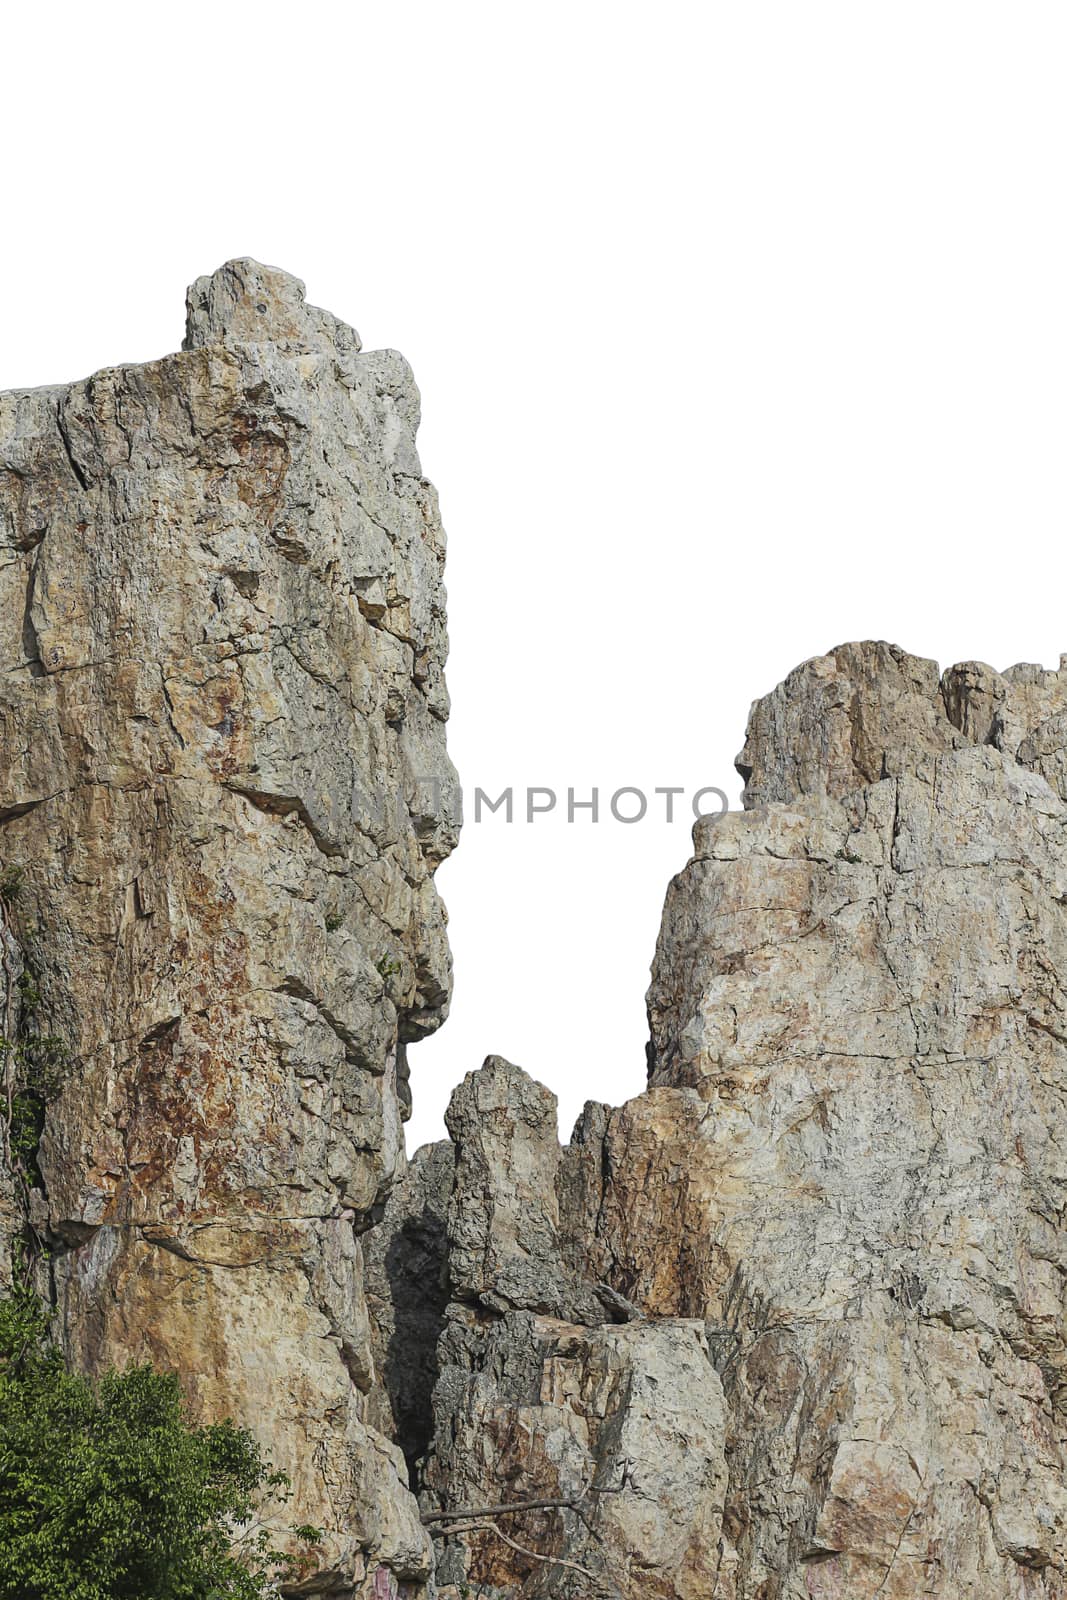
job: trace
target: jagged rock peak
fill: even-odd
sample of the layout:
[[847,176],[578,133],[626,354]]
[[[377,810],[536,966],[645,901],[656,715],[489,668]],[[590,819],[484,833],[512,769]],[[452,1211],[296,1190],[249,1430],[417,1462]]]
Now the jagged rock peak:
[[928,780],[941,753],[976,743],[989,743],[1043,774],[1060,794],[1067,792],[1067,656],[1056,671],[1024,663],[1000,673],[980,662],[962,663],[940,675],[937,664],[884,642],[866,641],[842,645],[797,667],[772,692],[752,705],[744,747],[735,763],[745,782],[744,805],[750,807],[810,794],[844,795],[883,778],[909,775]]
[[288,350],[316,349],[345,354],[357,354],[362,347],[358,333],[331,313],[306,303],[304,282],[286,272],[246,257],[231,260],[211,274],[197,279],[187,291],[185,351],[216,344],[231,345],[269,343]]
[[[502,1057],[490,1057],[455,1090],[446,1120],[453,1142],[420,1150],[368,1250],[369,1302],[379,1333],[382,1366],[402,1379],[391,1390],[395,1436],[409,1442],[422,1435],[426,1453],[411,1466],[430,1513],[533,1498],[561,1501],[558,1510],[508,1518],[506,1534],[562,1562],[544,1567],[489,1530],[448,1539],[446,1523],[438,1525],[437,1594],[454,1600],[475,1589],[499,1600],[515,1595],[669,1597],[703,1600],[712,1593],[726,1483],[723,1395],[701,1319],[651,1319],[598,1278],[593,1167],[602,1174],[605,1107],[587,1106],[571,1147],[559,1149],[555,1095]],[[418,1271],[448,1287],[444,1305],[418,1309],[411,1291]],[[411,1395],[430,1400],[421,1427],[412,1428]]]

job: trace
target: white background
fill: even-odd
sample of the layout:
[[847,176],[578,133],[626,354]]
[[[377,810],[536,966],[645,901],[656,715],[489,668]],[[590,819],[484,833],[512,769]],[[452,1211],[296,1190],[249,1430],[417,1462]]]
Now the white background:
[[[152,358],[178,346],[186,281],[244,253],[302,275],[312,298],[412,360],[424,395],[423,465],[438,484],[450,537],[452,752],[469,787],[717,785],[730,790],[748,704],[802,659],[851,637],[885,637],[940,660],[1055,661],[1067,645],[1061,552],[1065,508],[1067,15],[1061,4],[848,3],[452,3],[140,5],[13,7],[4,21],[0,385],[72,380],[102,365]],[[450,1086],[490,1050],[509,1055],[559,1091],[565,1132],[586,1096],[620,1101],[643,1084],[644,993],[666,881],[688,856],[688,822],[511,825],[491,818],[468,831],[439,880],[451,910],[456,979],[453,1019],[413,1054],[414,1144],[437,1135]]]

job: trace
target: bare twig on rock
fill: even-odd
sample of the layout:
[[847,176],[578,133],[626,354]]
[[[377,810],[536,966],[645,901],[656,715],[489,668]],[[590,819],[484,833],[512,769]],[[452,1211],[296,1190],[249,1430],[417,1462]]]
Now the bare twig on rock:
[[[614,1563],[609,1562],[603,1540],[588,1518],[583,1507],[588,1496],[620,1493],[628,1485],[631,1462],[623,1462],[622,1481],[617,1487],[594,1487],[588,1484],[579,1494],[572,1496],[514,1501],[486,1507],[471,1507],[450,1511],[425,1512],[420,1520],[431,1530],[431,1536],[449,1538],[475,1531],[491,1531],[512,1549],[532,1559],[551,1565],[559,1565],[577,1572],[594,1584],[600,1584],[602,1580],[589,1570],[578,1563],[558,1555],[543,1555],[515,1541],[501,1530],[494,1519],[500,1516],[536,1511],[569,1510],[575,1513],[589,1534],[601,1548],[604,1559],[610,1569]],[[621,1600],[621,1592],[611,1591],[612,1600]]]
[[480,1507],[470,1507],[449,1511],[436,1511],[423,1513],[421,1520],[424,1525],[442,1522],[464,1521],[472,1519],[481,1519],[538,1510],[565,1509],[577,1511],[588,1496],[618,1493],[626,1484],[625,1471],[623,1484],[615,1488],[597,1488],[588,1486],[576,1496],[525,1500]]
[[[511,1548],[521,1554],[536,1561],[551,1565],[558,1565],[577,1572],[594,1583],[598,1582],[595,1575],[586,1568],[575,1562],[558,1555],[546,1555],[533,1550],[519,1543],[503,1532],[493,1520],[483,1519],[465,1523],[457,1527],[450,1527],[447,1531],[449,1537],[455,1534],[487,1530],[492,1532]],[[555,1502],[556,1505],[565,1505],[567,1502]],[[540,1505],[533,1509],[543,1509]]]
[[421,1519],[424,1525],[440,1522],[463,1521],[531,1511],[554,1509],[575,1509],[582,1497],[521,1501],[482,1507],[464,1508],[454,1511],[431,1512],[423,1514]]

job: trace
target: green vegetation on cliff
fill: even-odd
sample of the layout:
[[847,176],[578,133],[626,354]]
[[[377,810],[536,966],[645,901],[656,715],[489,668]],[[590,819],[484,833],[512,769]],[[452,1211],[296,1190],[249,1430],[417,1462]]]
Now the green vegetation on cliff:
[[[257,1519],[261,1500],[284,1493],[285,1479],[269,1470],[252,1435],[227,1421],[198,1427],[188,1419],[177,1377],[139,1366],[105,1376],[97,1386],[65,1370],[60,1354],[51,1346],[38,1300],[29,1287],[17,1281],[12,1295],[0,1303],[0,1597],[4,1600],[255,1600],[276,1593],[276,1582],[295,1572],[294,1563],[278,1554]],[[318,1537],[313,1529],[298,1529],[297,1535],[310,1544]]]

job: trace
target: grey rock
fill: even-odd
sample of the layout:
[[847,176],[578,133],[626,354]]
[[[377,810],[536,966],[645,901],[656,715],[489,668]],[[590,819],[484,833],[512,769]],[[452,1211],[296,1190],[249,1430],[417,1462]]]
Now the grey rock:
[[426,1503],[456,1509],[538,1499],[565,1499],[570,1505],[497,1518],[497,1526],[534,1556],[516,1550],[489,1528],[448,1539],[446,1525],[439,1528],[438,1574],[442,1582],[477,1586],[499,1596],[612,1596],[635,1600],[667,1595],[699,1600],[713,1592],[727,1477],[722,1387],[710,1359],[702,1323],[677,1320],[586,1328],[516,1311],[479,1328],[468,1308],[455,1308],[442,1342],[442,1374],[435,1395],[437,1452],[428,1465]]
[[846,644],[800,665],[770,694],[753,703],[744,746],[736,764],[745,781],[744,802],[747,807],[823,793],[837,798],[884,778],[905,775],[928,782],[940,753],[970,744],[989,744],[1043,775],[1063,799],[1067,793],[1067,656],[1057,671],[1023,663],[1001,673],[981,662],[960,663],[939,676],[937,664],[884,642]]
[[[649,990],[649,1088],[619,1109],[590,1103],[561,1151],[553,1095],[498,1056],[458,1087],[447,1117],[451,1140],[403,1161],[407,1047],[447,1013],[451,962],[433,872],[456,841],[444,687],[443,531],[415,449],[419,396],[402,357],[374,351],[278,270],[239,260],[191,287],[183,352],[69,385],[0,396],[0,867],[20,876],[19,896],[0,895],[0,972],[5,1108],[27,1028],[60,1036],[66,1066],[31,1170],[0,1149],[0,1289],[10,1286],[14,1242],[39,1234],[51,1247],[57,1319],[70,1361],[91,1373],[140,1358],[180,1371],[199,1414],[246,1421],[293,1480],[294,1503],[272,1521],[318,1523],[326,1535],[306,1591],[372,1600],[454,1595],[691,1600],[1067,1600],[1067,667],[937,666],[884,643],[847,644],[804,664],[753,707],[744,748],[745,811],[696,824],[692,859],[669,887]],[[30,952],[41,999],[27,1013]]]
[[752,705],[745,743],[735,765],[745,780],[744,805],[750,807],[812,794],[838,797],[880,779],[905,773],[921,777],[929,771],[936,756],[965,742],[964,736],[949,722],[941,696],[938,665],[887,643],[845,644],[796,668],[774,691]]
[[[1067,1540],[1066,1349],[1062,1324],[1067,1176],[1061,1137],[1067,1093],[1063,976],[1067,969],[1067,809],[1042,775],[1024,763],[1029,732],[1057,714],[1058,674],[962,668],[946,675],[945,705],[968,744],[957,748],[932,716],[934,673],[922,672],[923,693],[902,692],[899,660],[877,672],[883,646],[851,647],[847,705],[836,692],[825,713],[832,738],[818,731],[826,668],[808,667],[754,712],[753,780],[791,797],[696,827],[694,858],[669,889],[649,996],[653,1087],[614,1115],[604,1136],[613,1177],[594,1219],[621,1289],[652,1316],[703,1316],[712,1327],[726,1394],[730,1469],[721,1593],[865,1597],[1064,1595]],[[824,784],[766,733],[776,717],[809,753],[823,741],[837,778]],[[845,726],[879,730],[870,743],[893,776],[860,785]],[[903,711],[914,706],[917,738],[909,756]]]
[[561,1163],[555,1095],[500,1056],[489,1056],[479,1071],[469,1074],[452,1095],[445,1122],[456,1148],[455,1180],[448,1221],[448,1272],[452,1297],[501,1312],[517,1309],[539,1312],[568,1321],[596,1323],[604,1319],[604,1309],[593,1285],[584,1280],[564,1258],[557,1187]]
[[[649,993],[650,1088],[618,1110],[589,1105],[558,1162],[550,1142],[551,1099],[500,1066],[469,1081],[454,1133],[478,1153],[465,1184],[467,1229],[449,1219],[460,1266],[440,1345],[434,1443],[423,1474],[424,1503],[441,1508],[543,1496],[571,1499],[627,1454],[635,1481],[666,1452],[646,1430],[634,1452],[612,1451],[585,1379],[626,1339],[678,1338],[698,1327],[723,1396],[713,1401],[690,1368],[669,1431],[677,1440],[713,1418],[702,1449],[704,1493],[688,1493],[685,1469],[638,1498],[650,1525],[701,1561],[645,1559],[641,1516],[623,1495],[602,1547],[572,1510],[526,1514],[515,1540],[548,1562],[518,1553],[487,1528],[442,1540],[441,1579],[487,1585],[493,1594],[699,1594],[717,1600],[1063,1599],[1067,1592],[1067,1231],[1067,991],[1067,810],[1056,783],[1061,674],[1025,667],[999,674],[971,665],[947,673],[883,645],[853,645],[808,665],[754,710],[747,746],[749,809],[696,825],[693,858],[669,888]],[[498,1282],[552,1282],[557,1265],[604,1287],[601,1326],[580,1328],[496,1293]],[[616,1421],[648,1390],[633,1363]],[[621,1329],[605,1319],[628,1305],[639,1314]],[[644,1342],[640,1370],[661,1370]],[[538,1210],[521,1196],[555,1194]]]
[[1002,674],[982,663],[966,663],[953,667],[944,676],[942,691],[950,720],[975,742],[991,745],[1044,776],[1060,798],[1067,798],[1067,658],[1062,658],[1058,672],[1030,664],[1016,665]]
[[451,1294],[438,1346],[432,1444],[417,1473],[425,1509],[452,1512],[534,1499],[565,1500],[567,1505],[499,1516],[497,1527],[449,1533],[449,1524],[436,1523],[438,1582],[500,1595],[676,1597],[692,1600],[711,1592],[718,1560],[726,1479],[724,1399],[701,1320],[649,1319],[612,1284],[583,1277],[578,1267],[592,1268],[596,1258],[595,1209],[603,1199],[592,1170],[602,1171],[601,1140],[611,1115],[607,1107],[588,1105],[579,1124],[581,1141],[559,1150],[554,1095],[500,1057],[491,1057],[455,1091],[446,1120],[455,1143],[455,1179],[449,1210],[447,1271]]
[[451,961],[433,871],[454,845],[457,827],[445,741],[443,537],[434,491],[422,476],[415,445],[420,399],[407,364],[394,351],[362,352],[355,331],[306,303],[298,280],[249,260],[232,262],[190,289],[184,352],[70,385],[0,396],[0,803],[4,861],[25,871],[18,915],[36,928],[43,1020],[65,1043],[71,1071],[47,1113],[36,1202],[55,1251],[56,1290],[69,1358],[91,1372],[140,1358],[180,1371],[197,1409],[249,1423],[293,1482],[294,1502],[280,1517],[325,1528],[319,1584],[354,1593],[427,1577],[431,1558],[399,1449],[371,1426],[375,1377],[357,1234],[371,1225],[403,1167],[404,1044],[435,1029],[447,1013]]

